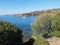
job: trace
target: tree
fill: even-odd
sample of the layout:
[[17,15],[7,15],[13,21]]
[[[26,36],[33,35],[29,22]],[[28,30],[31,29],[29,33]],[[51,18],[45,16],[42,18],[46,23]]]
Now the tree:
[[33,35],[39,36],[41,32],[47,33],[50,32],[51,28],[51,20],[50,15],[46,14],[42,15],[40,15],[35,21],[32,25]]
[[[32,25],[33,34],[32,34],[33,38],[35,38],[37,40],[35,41],[34,45],[48,45],[48,42],[45,41],[45,38],[43,37],[43,35],[51,31],[48,31],[48,30],[51,30],[51,25],[50,24],[51,24],[51,19],[50,19],[50,15],[47,14],[46,15],[41,15],[38,17]],[[47,15],[47,16],[46,16]]]
[[[41,38],[42,37],[44,38],[43,35],[45,35],[45,34],[50,34],[50,36],[60,36],[60,12],[59,11],[54,11],[50,13],[45,14],[41,15],[34,21],[34,23],[32,24],[32,30],[33,30],[32,36],[33,36],[33,38],[35,38],[36,40],[39,40],[39,43],[42,43],[42,42],[44,43],[44,39]],[[41,44],[38,44],[38,41],[34,42],[37,43],[38,45],[41,45]],[[40,41],[39,38],[41,38],[41,40],[43,40],[43,41]],[[40,36],[42,34],[42,36]],[[44,45],[44,44],[43,44]]]
[[56,12],[51,16],[52,20],[51,19],[52,25],[51,26],[53,31],[51,33],[52,36],[60,36],[60,12]]

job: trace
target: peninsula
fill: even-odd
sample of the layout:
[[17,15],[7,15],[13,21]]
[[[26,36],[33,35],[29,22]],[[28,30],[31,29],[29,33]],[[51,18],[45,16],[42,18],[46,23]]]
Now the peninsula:
[[36,16],[41,15],[47,13],[51,13],[53,11],[60,11],[60,9],[49,9],[47,10],[35,11],[27,13],[19,14],[11,14],[14,16]]

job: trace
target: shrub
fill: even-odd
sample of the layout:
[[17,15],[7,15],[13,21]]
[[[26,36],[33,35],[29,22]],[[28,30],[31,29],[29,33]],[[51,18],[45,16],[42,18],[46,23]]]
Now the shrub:
[[15,25],[9,24],[11,23],[1,21],[0,24],[0,45],[22,45],[23,41],[22,40],[22,31],[18,29]]

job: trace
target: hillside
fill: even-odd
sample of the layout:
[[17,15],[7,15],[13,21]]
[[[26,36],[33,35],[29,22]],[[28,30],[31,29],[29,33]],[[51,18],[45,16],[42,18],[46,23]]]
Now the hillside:
[[60,9],[48,9],[48,10],[36,11],[27,13],[19,14],[14,14],[12,15],[19,16],[36,16],[47,13],[50,13],[54,11],[60,11]]

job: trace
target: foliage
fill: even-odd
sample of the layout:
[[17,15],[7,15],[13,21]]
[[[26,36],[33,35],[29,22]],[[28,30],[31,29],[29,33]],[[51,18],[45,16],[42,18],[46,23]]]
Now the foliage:
[[38,37],[34,43],[34,45],[48,45],[48,43],[43,36],[39,36],[41,37]]
[[22,40],[22,31],[17,28],[16,26],[11,24],[7,22],[0,21],[0,45],[22,45],[23,41]]
[[51,30],[51,26],[50,23],[51,25],[51,20],[50,15],[46,14],[47,15],[42,15],[38,17],[32,25],[33,35],[39,36],[41,32],[44,32],[44,34],[48,32],[48,30]]
[[51,35],[54,36],[60,36],[59,32],[60,34],[60,12],[56,12],[52,17],[52,21],[51,19],[52,23],[52,26],[51,24],[52,30]]
[[7,22],[0,21],[0,30],[8,30],[17,31],[18,27],[17,29],[16,25],[13,25]]
[[[40,44],[42,42],[44,43],[44,39],[42,39],[44,34],[45,35],[47,33],[50,34],[51,36],[60,36],[60,11],[52,11],[51,13],[46,13],[46,14],[41,15],[34,22],[32,25],[33,34],[32,34],[34,37],[36,37],[36,42],[35,43],[36,43],[36,45],[42,45]],[[42,34],[42,38],[40,36]],[[41,40],[38,39],[41,38]],[[37,43],[40,42],[39,44]],[[39,38],[37,38],[38,36]],[[43,41],[40,41],[43,40]],[[37,40],[38,40],[38,41]],[[43,45],[44,45],[44,44]]]

